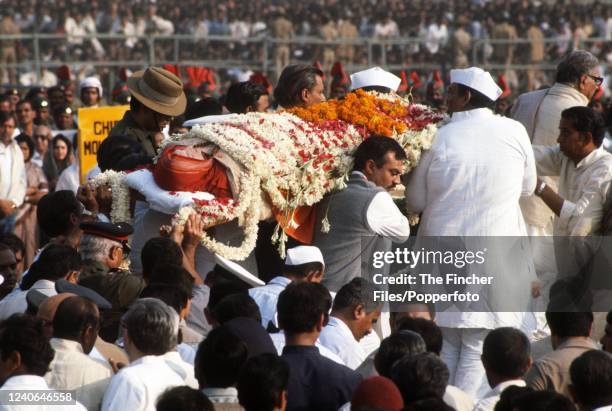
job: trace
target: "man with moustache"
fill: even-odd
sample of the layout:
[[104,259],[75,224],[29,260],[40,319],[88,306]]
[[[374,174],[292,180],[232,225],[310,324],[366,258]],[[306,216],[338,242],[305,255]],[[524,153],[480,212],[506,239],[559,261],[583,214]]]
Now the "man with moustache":
[[164,69],[156,67],[150,67],[145,70],[136,72],[128,79],[127,84],[131,95],[130,108],[125,114],[122,120],[117,123],[110,132],[109,136],[126,136],[133,139],[141,144],[147,155],[156,156],[156,150],[155,135],[162,132],[170,123],[173,117],[183,114],[186,107],[186,97],[183,91],[183,83],[178,77]]

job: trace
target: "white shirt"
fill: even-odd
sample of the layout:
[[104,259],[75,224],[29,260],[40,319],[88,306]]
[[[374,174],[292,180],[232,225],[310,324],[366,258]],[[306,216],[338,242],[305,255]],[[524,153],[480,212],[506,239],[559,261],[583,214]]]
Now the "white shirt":
[[64,190],[68,190],[72,191],[76,194],[78,190],[79,184],[79,169],[76,162],[63,170],[58,179],[56,186],[56,191]]
[[474,408],[474,411],[493,411],[496,405],[500,398],[501,393],[507,388],[511,386],[525,387],[526,385],[525,381],[521,379],[516,379],[503,382],[499,384],[491,390],[480,400],[478,402]]
[[491,110],[484,108],[455,113],[448,124],[440,128],[431,149],[425,152],[416,168],[408,177],[406,188],[407,207],[415,212],[423,212],[418,236],[521,236],[527,234],[519,203],[520,197],[532,194],[536,184],[535,164],[530,141],[524,127],[516,121],[493,114]]
[[185,385],[183,378],[169,366],[162,356],[145,356],[129,364],[112,377],[110,384],[103,399],[102,410],[123,410],[136,411],[140,410],[155,411],[158,397],[169,388]]
[[366,356],[363,350],[347,325],[342,320],[330,315],[328,324],[323,329],[319,337],[319,342],[325,347],[341,358],[346,366],[354,370],[360,366],[366,358]]
[[[43,377],[32,375],[20,375],[9,378],[2,386],[0,390],[5,391],[37,390],[56,391],[49,388]],[[49,411],[63,409],[79,411],[84,411],[87,409],[81,404],[76,401],[76,404],[68,405],[16,405],[0,404],[0,411],[24,410],[35,411]]]
[[11,200],[16,206],[20,206],[23,202],[27,188],[27,184],[25,166],[22,152],[15,139],[8,146],[0,142],[0,199],[7,200]]
[[194,365],[183,360],[179,352],[177,351],[170,351],[162,356],[168,365],[179,375],[180,375],[184,382],[184,385],[190,386],[192,388],[197,389],[199,385],[194,375]]
[[[389,238],[394,242],[403,242],[407,240],[410,234],[410,227],[407,218],[402,214],[389,193],[385,191],[381,191],[376,194],[370,203],[366,212],[366,220],[371,229],[378,235]],[[353,171],[351,175],[358,175],[365,179],[367,178],[364,174],[358,171]]]
[[452,407],[457,411],[472,411],[474,407],[474,401],[471,396],[462,390],[452,385],[447,385],[445,392],[443,396],[443,401],[448,405]]
[[285,289],[287,285],[291,283],[291,280],[283,276],[278,276],[272,279],[266,285],[249,289],[249,294],[257,304],[260,310],[262,319],[262,325],[266,330],[270,321],[278,328],[277,313],[277,304],[280,293]]
[[35,282],[29,290],[22,290],[18,287],[14,289],[4,299],[0,301],[0,320],[3,320],[16,313],[24,313],[27,308],[26,294],[31,290],[37,290],[49,297],[57,294],[55,287],[55,283],[52,281],[42,279]]
[[106,363],[92,358],[84,353],[80,342],[63,339],[51,338],[50,343],[54,350],[55,354],[48,373],[44,377],[49,386],[58,390],[74,390],[77,400],[89,410],[99,410],[103,397],[113,374],[110,366]]
[[534,146],[533,148],[537,164],[538,174],[546,176],[559,176],[559,194],[564,200],[560,214],[555,220],[554,229],[554,235],[563,236],[571,235],[584,236],[594,234],[600,227],[604,212],[604,206],[612,181],[612,155],[601,148],[595,150],[575,165],[570,159],[561,152],[559,146]]

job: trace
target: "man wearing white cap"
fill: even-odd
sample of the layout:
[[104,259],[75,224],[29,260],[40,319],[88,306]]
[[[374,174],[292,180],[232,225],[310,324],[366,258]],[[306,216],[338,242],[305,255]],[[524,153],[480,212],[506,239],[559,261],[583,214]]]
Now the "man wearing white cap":
[[401,82],[401,79],[393,74],[379,67],[374,67],[353,74],[350,76],[351,84],[351,90],[363,89],[365,91],[376,91],[384,93],[396,92]]
[[99,107],[101,104],[101,100],[103,96],[103,89],[100,80],[96,77],[88,77],[81,80],[79,88],[80,94],[79,94],[83,107]]
[[[536,183],[536,172],[533,151],[525,128],[516,121],[495,115],[491,108],[502,92],[489,73],[479,68],[451,70],[451,84],[448,89],[448,110],[452,117],[449,123],[439,130],[431,149],[425,153],[415,170],[406,177],[406,202],[410,211],[422,213],[418,236],[480,236],[488,238],[485,248],[492,243],[492,236],[526,236],[526,229],[519,203],[519,198],[533,194]],[[444,341],[442,356],[450,370],[449,384],[455,385],[475,397],[486,389],[485,373],[480,360],[483,342],[488,330],[503,326],[521,326],[524,314],[519,312],[467,312],[457,309],[452,312],[439,312],[437,322],[443,331]],[[487,302],[496,302],[502,292],[528,304],[530,281],[536,278],[530,255],[518,261],[506,262],[509,253],[501,252],[497,264],[512,270],[509,282],[506,275],[498,275],[497,282],[486,288],[479,289],[479,293]],[[517,302],[515,311],[519,311],[524,307]]]
[[323,275],[325,266],[322,253],[316,246],[299,246],[287,250],[285,260],[283,266],[282,274],[272,279],[264,286],[249,289],[249,294],[255,301],[260,309],[262,320],[262,324],[266,329],[271,322],[274,327],[278,327],[276,308],[278,297],[288,284],[294,281],[321,282]]

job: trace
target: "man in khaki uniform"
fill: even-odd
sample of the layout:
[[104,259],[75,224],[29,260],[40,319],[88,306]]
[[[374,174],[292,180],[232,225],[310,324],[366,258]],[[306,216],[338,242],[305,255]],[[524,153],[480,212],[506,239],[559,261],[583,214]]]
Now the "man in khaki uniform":
[[[292,22],[286,18],[284,11],[285,10],[279,9],[276,18],[272,24],[272,34],[277,39],[283,40],[292,39],[294,32],[294,30]],[[279,44],[276,45],[275,62],[276,75],[279,76],[283,68],[290,64],[290,48],[288,44]]]
[[[503,16],[500,16],[497,21],[492,33],[492,40],[507,40],[511,41],[517,38],[517,34],[516,29],[513,25],[509,23],[507,17]],[[497,43],[493,45],[493,58],[495,62],[509,65],[512,64],[514,53],[514,46],[510,43]]]
[[451,38],[451,48],[454,58],[454,67],[461,68],[468,67],[469,63],[468,54],[471,48],[471,35],[465,30],[468,22],[466,17],[462,15],[457,18],[457,27]]
[[[352,40],[358,38],[358,29],[348,16],[338,22],[337,33],[338,31],[338,38],[343,39]],[[337,56],[339,60],[344,62],[349,65],[353,63],[355,52],[355,46],[351,45],[343,45],[338,47]]]
[[[328,15],[324,15],[322,19],[323,24],[320,29],[320,36],[323,40],[327,41],[331,41],[335,40],[338,36],[338,32],[335,24]],[[333,46],[326,43],[323,47],[323,71],[328,72],[331,68],[335,60],[335,51]]]
[[[0,41],[0,82],[3,82],[4,71],[1,67],[6,64],[13,64],[17,62],[16,53],[16,41],[12,40],[5,40]],[[15,23],[13,19],[13,10],[7,8],[1,21],[0,22],[0,35],[16,35],[20,33],[20,29]],[[15,68],[7,68],[8,76],[8,81],[11,85],[16,83]]]
[[156,67],[150,67],[145,70],[136,72],[128,78],[127,85],[131,95],[130,108],[119,122],[112,129],[109,136],[126,136],[140,143],[148,156],[156,156],[157,144],[156,135],[160,134],[173,118],[184,113],[186,106],[186,97],[183,91],[183,83],[178,77],[166,70]]
[[534,90],[540,86],[538,79],[542,77],[543,73],[536,66],[540,64],[544,59],[545,55],[544,34],[533,17],[529,17],[530,28],[527,31],[527,38],[529,41],[529,63],[533,66],[527,70],[528,82],[528,90]]

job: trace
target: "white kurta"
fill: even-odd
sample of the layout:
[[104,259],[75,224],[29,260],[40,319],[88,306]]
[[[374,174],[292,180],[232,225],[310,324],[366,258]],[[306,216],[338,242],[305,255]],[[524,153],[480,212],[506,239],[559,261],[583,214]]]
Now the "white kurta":
[[366,358],[366,355],[358,342],[353,335],[351,331],[343,321],[331,315],[328,323],[323,329],[319,337],[319,342],[325,347],[341,358],[346,366],[355,370],[361,365]]
[[158,397],[169,388],[185,385],[184,379],[168,365],[163,356],[145,356],[131,363],[122,369],[112,378],[103,400],[102,410],[125,410],[136,411],[140,410],[155,411]]
[[3,320],[16,313],[24,313],[27,308],[26,294],[31,290],[36,290],[48,296],[48,297],[56,295],[55,283],[51,281],[42,279],[35,282],[29,290],[22,290],[18,287],[14,289],[4,299],[0,301],[0,320]]
[[571,235],[584,236],[594,234],[600,227],[604,214],[604,206],[612,181],[612,155],[601,148],[596,149],[575,165],[570,159],[561,152],[559,146],[550,147],[544,146],[533,146],[534,152],[537,163],[538,174],[545,176],[557,176],[559,185],[558,193],[564,200],[560,214],[555,220],[554,227],[554,234],[561,236]]
[[[32,390],[37,391],[56,391],[49,388],[43,377],[32,375],[20,375],[9,378],[2,386],[0,390],[5,391],[28,391]],[[6,403],[0,405],[0,411],[14,411],[23,410],[38,411],[65,410],[84,411],[87,409],[81,404],[76,401],[76,404],[68,405],[22,405],[11,405]]]
[[99,410],[102,402],[103,397],[112,376],[112,371],[108,363],[94,359],[84,353],[81,344],[76,341],[56,338],[52,338],[50,342],[56,353],[50,367],[50,371],[45,375],[45,379],[50,387],[60,390],[74,390],[77,400],[89,410]]
[[474,408],[474,411],[493,411],[496,405],[500,398],[502,392],[507,388],[511,386],[525,387],[526,385],[525,381],[521,379],[516,379],[503,382],[499,384],[490,391],[478,402]]
[[406,188],[407,207],[414,212],[423,212],[418,236],[519,236],[526,235],[525,225],[519,205],[519,198],[534,193],[537,178],[533,153],[530,142],[524,127],[516,121],[496,115],[489,109],[476,109],[452,114],[451,122],[439,129],[431,149],[425,152],[416,168],[408,177]]
[[278,276],[270,280],[266,285],[249,289],[249,294],[257,304],[261,312],[262,326],[266,329],[270,321],[278,328],[277,313],[277,304],[280,293],[285,289],[287,285],[291,283],[291,280],[283,276]]

